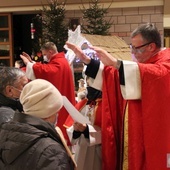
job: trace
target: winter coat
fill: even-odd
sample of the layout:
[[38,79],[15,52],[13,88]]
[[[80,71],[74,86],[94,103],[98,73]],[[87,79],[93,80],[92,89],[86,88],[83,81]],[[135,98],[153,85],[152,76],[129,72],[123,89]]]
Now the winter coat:
[[22,111],[22,106],[18,100],[15,100],[7,97],[1,94],[0,95],[0,125],[4,122],[10,122],[8,121],[12,120],[13,117],[16,110]]
[[7,123],[3,124],[0,130],[0,169],[7,170],[65,170],[70,170],[74,169],[73,164],[64,147],[63,146],[59,136],[54,127],[51,123],[45,122],[44,120],[28,115],[21,113],[15,113],[13,120]]

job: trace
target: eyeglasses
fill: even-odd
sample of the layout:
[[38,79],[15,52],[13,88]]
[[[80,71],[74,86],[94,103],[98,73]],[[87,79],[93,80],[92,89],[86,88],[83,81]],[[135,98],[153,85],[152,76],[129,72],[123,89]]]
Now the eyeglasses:
[[144,49],[142,50],[141,48],[146,46],[152,43],[153,42],[150,42],[146,43],[140,46],[135,47],[134,45],[133,47],[131,43],[130,46],[131,52],[137,53],[141,53],[145,50]]

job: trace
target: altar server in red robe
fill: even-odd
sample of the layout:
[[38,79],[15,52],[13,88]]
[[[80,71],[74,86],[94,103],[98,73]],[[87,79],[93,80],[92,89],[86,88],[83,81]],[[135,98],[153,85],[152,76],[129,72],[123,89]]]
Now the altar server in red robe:
[[75,151],[74,157],[77,164],[77,169],[80,170],[101,170],[102,168],[102,157],[101,150],[102,142],[101,144],[102,129],[101,131],[102,125],[102,120],[101,116],[102,110],[102,93],[101,91],[94,88],[90,87],[90,84],[92,84],[93,80],[92,78],[86,78],[87,82],[87,94],[86,98],[78,102],[75,107],[80,111],[82,115],[88,119],[90,123],[85,123],[83,124],[77,121],[74,121],[70,119],[66,121],[65,125],[67,128],[67,132],[70,140],[73,145],[74,145]]
[[[164,170],[170,168],[170,127],[169,129],[170,116],[169,112],[170,108],[170,64],[170,49],[161,49],[161,39],[160,34],[154,24],[148,23],[137,27],[131,34],[131,51],[136,61],[134,62],[121,60],[118,60],[102,49],[97,47],[93,47],[98,56],[105,66],[99,77],[99,71],[95,76],[103,85],[102,90],[104,95],[108,88],[112,89],[115,88],[118,94],[120,91],[115,85],[115,80],[120,79],[121,96],[127,101],[125,113],[123,116],[123,121],[121,122],[116,119],[111,123],[113,124],[119,123],[125,126],[119,131],[115,130],[119,135],[123,134],[120,142],[123,146],[120,151],[120,158],[116,158],[118,162],[112,162],[118,164],[117,169],[116,169],[113,163],[113,169],[146,170]],[[72,44],[67,43],[67,46],[72,49],[81,60],[92,70],[93,70],[95,64],[88,57],[84,55],[80,49]],[[110,112],[113,117],[118,114],[115,105],[102,105],[103,111]],[[122,100],[112,93],[107,93],[107,99]],[[108,74],[113,74],[113,82],[109,84],[107,78]],[[122,110],[124,110],[124,105],[122,105]],[[103,96],[103,104],[105,99]],[[113,138],[117,138],[116,134]],[[116,147],[115,151],[119,151]],[[106,170],[111,170],[110,168]]]
[[[70,102],[74,105],[75,103],[74,84],[72,71],[66,58],[64,52],[58,52],[56,45],[52,42],[46,42],[41,48],[42,54],[45,62],[47,63],[33,62],[29,55],[24,52],[20,56],[24,62],[26,66],[26,76],[31,80],[38,79],[36,78],[43,79],[44,79],[50,82],[59,90],[61,94],[67,97]],[[67,136],[65,129],[63,125],[66,120],[68,115],[67,111],[66,111],[63,107],[59,113],[58,119],[57,126],[59,126],[63,133],[65,138],[68,139]]]

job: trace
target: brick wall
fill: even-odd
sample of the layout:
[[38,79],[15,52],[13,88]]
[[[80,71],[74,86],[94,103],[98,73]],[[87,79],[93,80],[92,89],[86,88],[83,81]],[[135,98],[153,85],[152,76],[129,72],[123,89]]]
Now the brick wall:
[[[117,35],[122,38],[129,44],[130,42],[130,35],[133,30],[139,25],[143,23],[152,22],[150,23],[155,23],[159,30],[163,38],[163,14],[163,7],[161,6],[155,6],[150,7],[137,7],[125,8],[121,8],[109,9],[106,19],[109,19],[111,16],[114,22],[110,30],[111,35]],[[68,19],[75,18],[80,18],[80,23],[82,23],[82,15],[81,11],[77,10],[75,11],[67,11],[66,15]]]

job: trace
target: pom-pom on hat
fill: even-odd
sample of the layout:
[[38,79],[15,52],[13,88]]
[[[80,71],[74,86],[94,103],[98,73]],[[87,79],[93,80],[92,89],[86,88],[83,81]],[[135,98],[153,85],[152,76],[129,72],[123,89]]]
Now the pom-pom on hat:
[[63,105],[63,99],[60,93],[54,85],[47,81],[42,79],[37,79],[35,80],[34,80],[25,85],[21,93],[20,97],[20,101],[23,106],[24,113],[30,115],[40,118],[46,118],[56,113],[60,110]]

